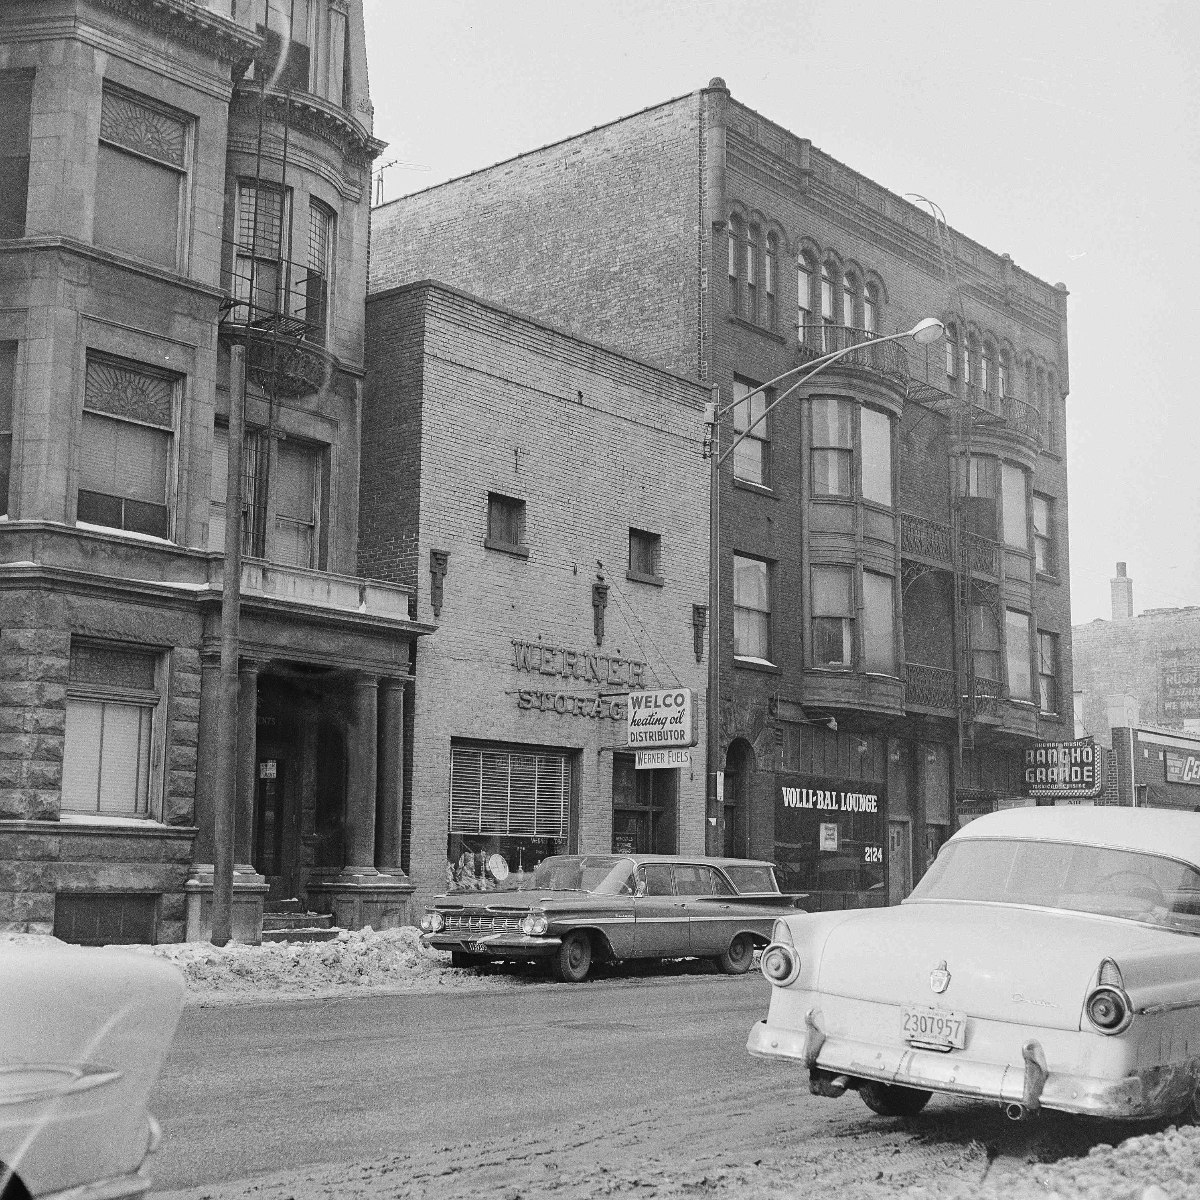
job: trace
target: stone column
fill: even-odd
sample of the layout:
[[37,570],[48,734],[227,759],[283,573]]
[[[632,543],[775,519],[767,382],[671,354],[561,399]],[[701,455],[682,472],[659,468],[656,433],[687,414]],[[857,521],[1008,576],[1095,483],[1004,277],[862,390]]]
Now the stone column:
[[240,660],[239,666],[238,716],[237,727],[237,758],[235,816],[235,870],[252,870],[255,798],[256,794],[257,687],[260,664],[253,660]]
[[384,679],[379,684],[379,720],[376,863],[380,871],[389,874],[402,874],[401,859],[404,746],[404,681],[400,679]]
[[364,673],[356,676],[353,683],[352,722],[348,739],[348,754],[349,764],[346,803],[344,875],[374,875],[376,810],[378,696],[378,677]]
[[201,864],[212,864],[214,839],[214,768],[217,756],[217,730],[220,699],[220,654],[203,653],[201,657],[201,684],[198,729],[195,821],[198,831],[194,846],[194,862]]

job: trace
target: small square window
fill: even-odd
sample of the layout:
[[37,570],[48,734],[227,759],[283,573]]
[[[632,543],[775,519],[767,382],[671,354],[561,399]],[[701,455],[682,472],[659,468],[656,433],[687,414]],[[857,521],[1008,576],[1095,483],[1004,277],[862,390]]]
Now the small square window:
[[524,555],[528,555],[528,548],[525,544],[525,501],[495,493],[488,493],[488,528],[485,547]]
[[658,583],[662,582],[660,567],[661,537],[657,534],[632,528],[629,531],[629,556],[627,577],[634,581]]

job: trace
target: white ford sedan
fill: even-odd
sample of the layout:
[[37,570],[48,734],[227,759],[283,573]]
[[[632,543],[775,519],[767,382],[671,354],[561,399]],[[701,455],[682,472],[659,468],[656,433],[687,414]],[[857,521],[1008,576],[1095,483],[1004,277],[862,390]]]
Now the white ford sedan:
[[1000,1103],[1014,1120],[1047,1108],[1098,1117],[1200,1119],[1200,814],[1141,808],[1021,808],[979,817],[949,840],[913,894],[900,907],[791,915],[777,921],[760,967],[773,986],[768,1018],[752,1027],[749,1053],[804,1065],[814,1094],[836,1096],[855,1088],[871,1110],[884,1115],[914,1115],[936,1091]]
[[151,1184],[140,1165],[159,1143],[159,1128],[145,1105],[180,1018],[184,992],[183,978],[174,967],[148,956],[115,950],[0,943],[0,1196],[17,1200],[114,1200],[144,1196]]

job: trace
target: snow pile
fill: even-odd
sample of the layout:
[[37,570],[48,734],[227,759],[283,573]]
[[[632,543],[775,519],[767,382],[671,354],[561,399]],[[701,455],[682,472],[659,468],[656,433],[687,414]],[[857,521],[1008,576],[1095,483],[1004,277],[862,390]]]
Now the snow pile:
[[[1036,1194],[1050,1200],[1181,1200],[1200,1195],[1200,1128],[1193,1126],[1171,1127],[1164,1131],[1131,1137],[1114,1147],[1106,1144],[1095,1145],[1083,1158],[1064,1158],[1054,1163],[1027,1166],[1024,1175],[1029,1185],[1036,1185]],[[1021,1178],[1013,1174],[997,1189],[964,1194],[1003,1197],[1021,1193],[1012,1188]]]
[[138,948],[174,963],[183,971],[192,1002],[208,1003],[251,999],[257,996],[270,999],[311,998],[370,988],[414,992],[448,988],[475,990],[517,985],[517,979],[450,967],[450,955],[421,947],[418,930],[410,926],[376,932],[368,927],[359,931],[340,931],[335,940],[323,942],[268,942],[256,947],[232,942],[221,949],[208,943],[177,943]]
[[[359,993],[368,989],[396,992],[425,992],[442,990],[492,991],[520,986],[532,978],[528,973],[504,973],[451,967],[449,954],[421,947],[418,930],[410,926],[376,932],[368,927],[358,931],[340,931],[334,940],[322,942],[270,942],[257,946],[231,942],[221,949],[206,942],[107,947],[114,951],[150,954],[172,963],[182,971],[188,990],[188,1003],[209,1005],[222,1003],[322,998]],[[0,942],[12,941],[25,945],[55,946],[71,952],[80,948],[50,936],[0,932]]]

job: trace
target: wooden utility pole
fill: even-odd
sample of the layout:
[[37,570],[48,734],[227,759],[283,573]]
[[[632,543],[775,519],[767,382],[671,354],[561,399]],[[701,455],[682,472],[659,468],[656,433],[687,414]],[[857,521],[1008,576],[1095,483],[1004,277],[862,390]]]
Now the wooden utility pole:
[[245,378],[245,346],[235,343],[230,352],[228,451],[226,494],[226,515],[221,614],[220,695],[218,714],[218,746],[214,795],[214,861],[211,941],[214,945],[225,946],[232,937],[233,883],[235,855],[238,698],[239,677],[238,666],[242,525],[242,454],[244,435]]

